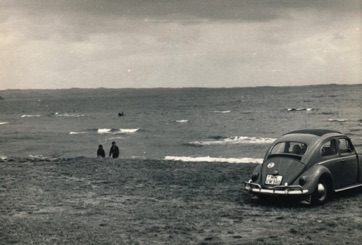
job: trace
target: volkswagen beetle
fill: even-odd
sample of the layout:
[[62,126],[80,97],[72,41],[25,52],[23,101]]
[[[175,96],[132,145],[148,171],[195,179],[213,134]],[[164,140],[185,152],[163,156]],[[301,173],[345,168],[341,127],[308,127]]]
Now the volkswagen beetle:
[[251,175],[251,179],[245,182],[245,189],[254,195],[260,198],[268,196],[292,196],[297,198],[300,202],[308,204],[323,204],[330,198],[333,193],[355,188],[362,186],[362,156],[357,154],[349,137],[339,132],[335,131],[319,129],[308,129],[290,132],[284,135],[272,143],[266,153],[262,164],[257,166]]

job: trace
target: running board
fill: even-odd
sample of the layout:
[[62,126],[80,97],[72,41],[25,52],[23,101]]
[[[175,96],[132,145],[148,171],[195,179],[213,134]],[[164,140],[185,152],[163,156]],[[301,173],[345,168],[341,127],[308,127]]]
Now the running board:
[[360,184],[357,184],[347,187],[339,189],[336,189],[335,192],[339,192],[348,190],[360,187],[362,187],[362,183],[358,183]]

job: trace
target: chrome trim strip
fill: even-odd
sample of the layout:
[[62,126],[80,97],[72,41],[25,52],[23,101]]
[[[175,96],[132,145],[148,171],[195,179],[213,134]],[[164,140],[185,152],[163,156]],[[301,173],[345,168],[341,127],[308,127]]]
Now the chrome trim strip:
[[322,165],[329,162],[333,161],[337,161],[340,160],[340,161],[344,160],[348,160],[354,158],[352,159],[357,159],[356,156],[357,155],[348,155],[350,156],[338,157],[337,157],[323,161],[317,163],[318,165]]
[[343,188],[337,189],[336,188],[335,192],[339,192],[352,189],[360,187],[362,187],[362,183],[358,184],[357,184]]
[[329,162],[333,162],[334,160],[334,162],[338,159],[334,158],[332,159],[330,159],[317,163],[318,165],[322,165]]
[[346,156],[343,156],[339,158],[343,160],[348,160],[354,158],[352,159],[357,159],[356,155],[350,155]]

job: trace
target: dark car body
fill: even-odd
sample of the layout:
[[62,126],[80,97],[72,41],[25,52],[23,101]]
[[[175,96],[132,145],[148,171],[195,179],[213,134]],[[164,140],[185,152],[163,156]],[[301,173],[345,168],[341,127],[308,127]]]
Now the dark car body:
[[294,196],[304,203],[312,203],[321,204],[327,201],[332,193],[362,186],[362,167],[361,156],[357,154],[349,137],[337,131],[314,129],[307,129],[290,132],[284,135],[272,143],[267,152],[261,165],[257,166],[253,172],[250,180],[245,182],[245,189],[252,193],[252,194],[261,198],[265,196]]

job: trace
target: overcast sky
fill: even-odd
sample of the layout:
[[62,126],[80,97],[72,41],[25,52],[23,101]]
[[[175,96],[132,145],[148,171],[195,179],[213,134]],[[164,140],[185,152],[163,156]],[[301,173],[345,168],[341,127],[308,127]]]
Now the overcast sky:
[[106,87],[113,88],[136,87],[210,87],[285,86],[334,83],[341,84],[350,84],[361,83],[362,57],[361,0],[294,0],[254,0],[250,1],[238,0],[82,0],[0,0],[0,89],[10,89],[67,88],[76,87],[89,88]]

